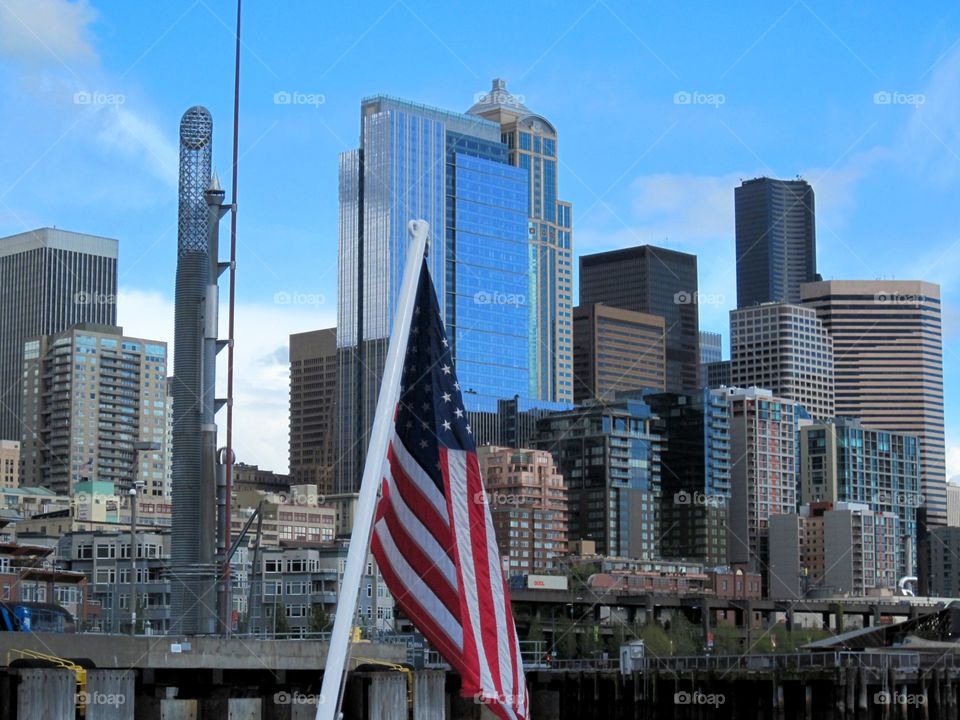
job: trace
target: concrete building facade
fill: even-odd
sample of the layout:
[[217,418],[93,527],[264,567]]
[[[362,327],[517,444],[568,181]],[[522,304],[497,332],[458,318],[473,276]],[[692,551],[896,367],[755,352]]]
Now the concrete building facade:
[[940,287],[934,284],[918,281],[840,281],[811,282],[801,287],[802,303],[814,309],[833,341],[835,361],[835,412],[837,416],[858,417],[866,427],[916,435],[919,439],[921,459],[921,489],[924,499],[920,514],[920,526],[947,524]]
[[537,574],[557,570],[568,551],[568,521],[567,494],[563,476],[558,471],[550,452],[544,450],[518,449],[482,445],[478,450],[479,462],[498,544],[505,572],[510,576],[521,574]]
[[0,402],[0,439],[21,441],[21,411],[24,343],[28,338],[59,333],[78,323],[88,322],[110,325],[116,324],[117,267],[118,244],[116,240],[52,228],[43,228],[0,239]]
[[611,307],[601,304],[574,307],[573,322],[574,402],[578,404],[591,400],[611,400],[618,392],[643,389],[659,392],[665,391],[666,381],[665,340],[664,319],[659,316]]
[[[152,498],[170,497],[168,417],[166,343],[125,336],[120,327],[82,324],[62,333],[30,339],[24,343],[23,419],[32,430],[23,434],[21,449],[23,485],[47,487],[61,494],[71,494],[76,483],[93,480],[112,482],[124,494],[134,481],[143,484],[142,493]],[[138,452],[133,445],[138,442],[155,443],[159,450]]]
[[754,388],[728,388],[725,393],[730,404],[731,472],[731,497],[728,526],[728,557],[731,564],[744,564],[752,570],[763,572],[768,565],[769,517],[774,514],[788,514],[797,512],[797,459],[798,417],[794,403],[774,396],[769,390]]
[[776,396],[802,405],[812,417],[822,419],[834,417],[834,373],[832,341],[813,309],[795,305],[770,303],[732,310],[730,314],[731,338],[731,384],[737,387],[760,387],[770,389]]
[[19,441],[5,440],[0,440],[0,489],[10,489],[18,487],[20,483],[20,445]]
[[644,245],[626,249],[580,256],[580,305],[600,304],[663,317],[665,322],[667,376],[666,389],[670,392],[693,392],[699,387],[699,301],[696,256],[650,245]]
[[292,334],[290,339],[289,471],[293,484],[316,484],[324,495],[333,493],[336,459],[336,403],[337,397],[336,370],[337,364],[336,327],[309,332]]

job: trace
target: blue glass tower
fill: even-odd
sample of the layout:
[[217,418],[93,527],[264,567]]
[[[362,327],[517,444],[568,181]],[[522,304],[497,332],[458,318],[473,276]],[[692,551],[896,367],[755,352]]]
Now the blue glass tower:
[[496,399],[529,393],[529,268],[527,248],[528,174],[510,165],[497,123],[381,95],[362,100],[360,147],[340,156],[340,261],[338,283],[338,463],[335,488],[341,493],[357,490],[380,384],[407,251],[407,222],[412,219],[425,219],[430,225],[428,262],[449,336],[467,411],[496,406]]

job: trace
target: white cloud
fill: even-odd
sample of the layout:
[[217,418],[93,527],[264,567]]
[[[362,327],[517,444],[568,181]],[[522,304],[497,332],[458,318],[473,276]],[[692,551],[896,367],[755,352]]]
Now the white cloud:
[[28,64],[49,64],[53,62],[67,64],[77,61],[84,63],[96,61],[96,53],[89,39],[91,25],[97,16],[86,0],[71,2],[64,0],[4,0],[0,5],[0,55],[15,59]]
[[[278,472],[285,472],[288,466],[288,390],[289,370],[287,355],[290,334],[335,325],[335,313],[331,310],[321,311],[305,306],[242,303],[237,305],[234,404],[234,447],[239,461],[253,463]],[[118,299],[118,319],[127,335],[167,341],[170,346],[168,374],[172,376],[174,305],[171,299],[157,292],[146,292],[131,288],[121,288]],[[226,349],[220,355],[218,365],[218,396],[226,395]],[[222,410],[218,417],[221,446],[225,441],[226,411]],[[221,310],[221,336],[226,336],[227,312],[225,302]]]
[[911,115],[901,147],[901,155],[912,164],[917,174],[944,184],[957,180],[960,166],[960,95],[956,92],[960,83],[960,47],[957,47],[936,64],[930,74],[929,82],[922,88],[923,104],[911,111]]

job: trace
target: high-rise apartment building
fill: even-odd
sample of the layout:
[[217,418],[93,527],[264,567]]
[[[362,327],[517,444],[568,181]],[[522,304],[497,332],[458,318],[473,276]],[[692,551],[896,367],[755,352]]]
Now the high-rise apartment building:
[[507,145],[509,163],[525,170],[528,174],[530,287],[528,306],[530,310],[530,346],[531,396],[546,401],[571,402],[573,398],[572,275],[572,255],[571,204],[558,199],[558,138],[556,128],[545,118],[530,111],[522,101],[508,91],[504,80],[494,78],[491,91],[481,96],[467,112],[499,123],[502,141]]
[[20,444],[18,441],[0,440],[0,488],[5,488],[10,489],[19,487]]
[[814,191],[805,180],[786,181],[763,177],[743,182],[735,191],[737,287],[737,307],[741,308],[768,302],[795,303],[800,302],[800,284],[817,280]]
[[510,576],[521,574],[536,574],[560,569],[561,561],[568,553],[568,539],[567,494],[563,477],[557,470],[551,453],[544,450],[518,449],[490,446],[478,447],[478,457],[497,541],[505,572]]
[[61,332],[78,323],[88,322],[112,325],[116,323],[117,266],[118,244],[116,240],[51,228],[42,228],[0,239],[0,439],[20,440],[23,358],[24,343],[28,338]]
[[944,410],[940,290],[938,285],[919,281],[841,281],[806,283],[801,289],[803,303],[814,309],[833,341],[834,356],[835,412],[837,416],[857,417],[868,427],[916,435],[919,439],[921,460],[921,491],[925,499],[919,518],[922,526],[946,524],[946,482],[944,436]]
[[854,597],[890,593],[896,589],[898,578],[896,516],[889,512],[876,512],[865,504],[820,502],[802,506],[799,513],[770,516],[770,597],[779,600],[794,600],[806,597],[809,593],[848,594]]
[[953,527],[960,527],[960,485],[953,482],[949,482],[946,487],[947,507],[947,525]]
[[954,598],[960,596],[960,533],[960,527],[943,526],[930,528],[931,541],[925,545],[927,557],[925,564],[929,569],[927,574],[926,594],[933,597]]
[[336,460],[336,377],[337,361],[336,328],[320,330],[290,335],[290,384],[289,469],[293,484],[300,485],[309,484],[319,486],[321,494],[331,494],[334,490],[334,476]]
[[827,423],[817,423],[803,427],[800,432],[800,502],[804,504],[849,502],[866,505],[875,512],[890,512],[897,518],[895,530],[899,575],[914,575],[917,567],[917,512],[922,500],[920,488],[920,470],[922,457],[917,438],[906,434],[873,429],[864,426],[859,419],[842,417]]
[[340,236],[337,343],[338,347],[338,463],[336,489],[340,492],[355,492],[362,470],[409,243],[407,224],[411,219],[426,219],[430,228],[428,264],[437,292],[467,410],[496,410],[496,400],[518,395],[530,397],[537,384],[531,381],[530,243],[528,238],[529,174],[525,168],[511,166],[499,123],[474,115],[450,112],[381,95],[362,101],[360,148],[340,155]]
[[666,388],[669,392],[695,392],[699,386],[699,329],[697,261],[696,255],[646,245],[625,249],[583,256],[580,260],[580,305],[599,303],[609,306],[663,317],[665,321],[667,379]]
[[730,314],[731,340],[731,384],[738,387],[760,387],[770,389],[776,396],[802,405],[813,418],[826,419],[834,416],[834,370],[832,340],[813,309],[791,304],[769,303],[732,310]]
[[[162,342],[125,336],[120,327],[82,324],[60,333],[31,339],[23,344],[24,373],[22,407],[25,426],[21,444],[23,485],[46,487],[60,494],[71,494],[76,483],[94,481],[112,482],[121,495],[136,481],[144,483],[142,493],[149,497],[170,497],[167,456],[168,451],[167,346]],[[139,442],[157,443],[159,450],[138,452],[134,446]]]
[[682,558],[696,560],[713,567],[725,565],[727,561],[727,514],[730,497],[731,466],[730,443],[730,405],[724,391],[706,389],[690,395],[665,394],[645,394],[644,399],[655,415],[654,430],[661,438],[661,452],[660,555],[665,558]]
[[594,399],[611,400],[617,392],[641,389],[649,389],[656,392],[665,390],[666,375],[664,319],[659,316],[611,307],[601,304],[579,305],[574,310],[574,402],[578,404]]
[[558,469],[566,482],[569,512],[569,537],[571,541],[595,541],[598,554],[641,559],[657,558],[659,533],[660,463],[660,439],[653,430],[654,417],[648,405],[638,400],[626,399],[613,402],[591,402],[575,410],[550,414],[539,421],[534,446],[552,453]]
[[745,563],[754,570],[764,572],[768,564],[769,518],[772,514],[788,514],[797,512],[797,462],[798,414],[794,403],[774,396],[769,390],[756,388],[727,388],[725,393],[730,404],[731,470],[731,500],[729,509],[728,554],[731,563]]

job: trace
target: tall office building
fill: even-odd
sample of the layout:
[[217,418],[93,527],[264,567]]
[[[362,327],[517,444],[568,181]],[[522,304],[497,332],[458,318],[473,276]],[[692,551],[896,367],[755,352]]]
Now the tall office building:
[[454,113],[385,96],[376,96],[362,101],[360,148],[340,155],[340,254],[338,290],[338,464],[336,486],[338,492],[355,492],[361,475],[409,243],[407,225],[411,219],[425,219],[430,228],[428,264],[437,292],[467,410],[496,410],[496,400],[518,395],[530,397],[530,264],[528,234],[529,182],[527,169],[511,166],[499,124],[474,115]]
[[528,173],[529,211],[530,292],[528,301],[531,337],[529,366],[531,370],[531,396],[545,401],[572,402],[574,393],[572,365],[573,361],[571,312],[572,304],[572,257],[571,204],[558,199],[558,140],[556,128],[545,118],[530,111],[522,101],[508,91],[504,79],[493,79],[491,91],[481,96],[467,112],[495,122],[500,126],[502,141],[507,145],[510,164],[524,169]]
[[800,284],[817,280],[814,191],[805,180],[786,181],[763,177],[743,182],[735,191],[737,283],[737,306],[741,308],[768,302],[798,303],[800,299]]
[[828,281],[805,284],[801,289],[803,303],[814,309],[833,341],[835,373],[835,415],[857,417],[868,427],[917,435],[920,442],[921,470],[921,491],[925,500],[918,519],[922,525],[946,525],[946,487],[940,290],[938,285],[919,281]]
[[794,403],[774,396],[769,390],[754,388],[729,388],[724,391],[730,404],[731,472],[731,497],[728,526],[728,555],[731,563],[745,563],[752,569],[763,573],[766,580],[769,552],[769,517],[774,514],[797,513],[797,458],[798,418]]
[[494,529],[505,572],[510,576],[521,574],[534,574],[561,570],[561,560],[568,555],[568,542],[567,495],[564,479],[557,469],[551,454],[544,450],[518,449],[490,446],[478,447],[478,457]]
[[731,384],[738,387],[760,387],[769,389],[778,397],[801,404],[813,418],[826,419],[834,416],[834,374],[832,341],[813,309],[795,305],[770,303],[732,310],[730,314],[731,340]]
[[800,502],[805,504],[849,502],[867,505],[872,511],[892,513],[897,520],[895,529],[899,575],[914,575],[917,567],[917,511],[921,503],[920,479],[921,455],[917,438],[907,434],[871,429],[855,418],[838,418],[829,422],[811,424],[800,429]]
[[644,399],[655,415],[654,430],[662,439],[661,455],[660,552],[663,558],[682,558],[700,561],[709,566],[724,566],[727,561],[727,514],[730,497],[731,466],[730,443],[730,405],[725,392],[706,389],[689,395],[666,393],[645,395]]
[[584,256],[580,257],[580,304],[585,305],[600,303],[613,307],[661,316],[665,319],[667,379],[666,388],[669,392],[695,392],[699,385],[699,329],[697,259],[695,255],[645,245],[626,249]]
[[336,368],[337,362],[336,327],[290,335],[290,374],[289,469],[293,485],[316,485],[324,495],[333,493],[336,455]]
[[571,541],[593,540],[599,554],[640,559],[652,559],[658,556],[660,479],[660,438],[653,430],[654,417],[648,405],[634,398],[605,403],[593,402],[574,410],[550,414],[539,421],[533,447],[551,452],[567,486],[569,513],[569,537]]
[[[167,347],[163,342],[125,336],[120,327],[82,324],[64,332],[28,340],[24,346],[23,410],[25,427],[21,444],[22,485],[46,487],[60,494],[72,494],[75,484],[94,481],[110,482],[123,495],[134,480],[145,483],[142,493],[149,497],[169,497],[170,491],[165,457],[168,452]],[[156,443],[161,450],[140,452],[133,447],[136,442]]]
[[21,440],[21,383],[24,343],[28,338],[58,333],[78,323],[89,322],[112,325],[116,323],[117,266],[118,244],[116,240],[51,228],[43,228],[0,239],[0,439]]
[[665,343],[664,321],[662,317],[598,304],[577,306],[574,310],[574,401],[577,405],[592,399],[612,400],[617,392],[647,388],[653,391],[664,391],[666,382]]

